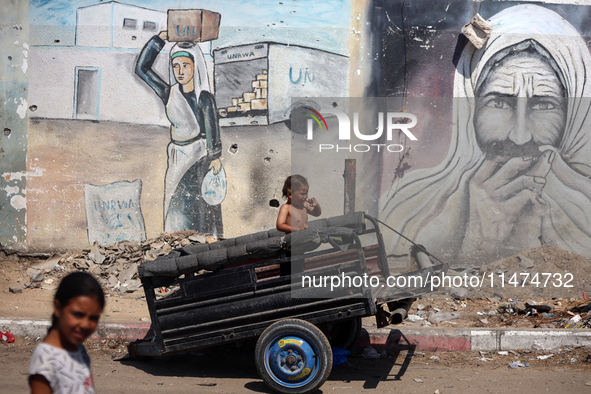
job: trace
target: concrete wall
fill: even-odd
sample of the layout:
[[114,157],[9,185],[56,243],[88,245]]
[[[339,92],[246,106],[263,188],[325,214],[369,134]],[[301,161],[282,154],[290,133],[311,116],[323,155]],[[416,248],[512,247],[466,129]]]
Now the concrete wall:
[[[524,8],[517,2],[454,0],[446,3],[423,0],[325,2],[306,8],[297,4],[279,4],[262,9],[259,3],[236,1],[227,6],[205,1],[203,7],[222,14],[220,38],[202,46],[211,81],[229,81],[233,77],[216,68],[211,50],[277,42],[284,50],[267,59],[268,83],[302,74],[305,83],[298,95],[330,98],[316,103],[327,124],[315,123],[304,113],[300,123],[254,122],[262,114],[245,111],[244,122],[224,122],[220,130],[222,153],[220,160],[226,170],[227,192],[221,208],[224,236],[234,236],[274,227],[284,178],[294,172],[308,176],[311,196],[319,198],[325,216],[342,214],[345,202],[343,173],[345,159],[356,159],[356,208],[377,216],[446,260],[459,265],[478,265],[547,243],[591,258],[591,218],[591,194],[587,110],[591,93],[588,80],[591,4],[534,3]],[[95,3],[88,0],[69,8],[78,14],[78,23],[57,19],[40,22],[38,14],[49,11],[33,4],[12,6],[3,17],[2,116],[1,154],[0,243],[5,247],[23,250],[77,249],[89,242],[84,185],[104,186],[141,180],[141,217],[145,225],[143,237],[157,236],[164,228],[170,121],[166,117],[162,101],[133,71],[140,50],[153,32],[145,32],[141,21],[155,18],[160,31],[167,8],[165,0],[136,7],[117,2]],[[389,112],[415,115],[414,140],[394,126],[393,138],[367,139],[379,129],[377,121]],[[91,81],[97,76],[97,112],[76,113],[79,70]],[[477,12],[492,24],[492,37],[479,50],[460,31]],[[358,112],[360,134],[348,140],[337,139],[342,124],[327,112],[336,108],[347,114],[353,128],[353,112]],[[268,106],[290,107],[295,96],[286,88],[268,95]],[[155,71],[169,82],[169,43],[155,64]],[[407,254],[408,242],[388,234],[388,251],[393,255]],[[556,91],[536,95],[536,81],[543,76],[553,81]],[[137,32],[121,28],[125,16],[139,20]],[[519,79],[531,81],[530,90],[518,101]],[[319,72],[329,75],[332,82],[314,87],[312,77],[320,78]],[[531,62],[525,73],[510,63],[511,59]],[[372,143],[402,147],[395,151],[379,150]],[[490,92],[491,102],[473,99],[485,91]],[[361,100],[339,100],[331,96],[361,97]],[[539,125],[531,121],[549,116],[553,119]],[[321,151],[320,144],[336,147],[330,151]],[[313,130],[314,139],[307,139],[308,126]],[[66,9],[65,1],[50,12]],[[509,76],[515,76],[511,83],[499,83]],[[228,107],[226,88],[223,107]]]

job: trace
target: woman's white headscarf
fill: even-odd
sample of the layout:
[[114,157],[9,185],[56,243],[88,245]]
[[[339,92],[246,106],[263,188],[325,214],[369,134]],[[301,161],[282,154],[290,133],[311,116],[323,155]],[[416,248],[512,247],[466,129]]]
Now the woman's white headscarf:
[[[179,42],[172,47],[170,53],[170,61],[171,63],[176,52],[186,52],[190,54],[194,61],[194,81],[195,93],[197,102],[201,91],[211,91],[210,88],[209,79],[204,55],[198,43],[188,42]],[[173,73],[172,64],[170,67],[170,84],[173,85],[177,83]]]
[[[410,238],[425,244],[436,256],[439,250],[431,250],[430,244],[443,251],[442,256],[455,258],[460,254],[468,211],[468,185],[474,172],[485,158],[476,140],[474,125],[474,95],[479,81],[490,69],[489,60],[497,60],[500,53],[518,48],[518,44],[532,41],[550,55],[565,88],[568,101],[565,130],[558,152],[574,173],[549,173],[543,198],[551,203],[551,215],[542,222],[542,242],[591,257],[591,216],[581,215],[581,209],[591,208],[591,190],[586,186],[571,185],[573,176],[591,175],[591,145],[588,140],[591,130],[591,81],[586,78],[591,70],[591,56],[585,42],[575,28],[557,13],[537,5],[520,5],[502,10],[488,21],[492,26],[491,37],[480,50],[469,44],[465,47],[456,68],[454,80],[454,107],[451,142],[447,156],[440,164],[432,168],[413,171],[398,181],[382,199],[380,215],[384,220]],[[404,254],[408,252],[409,243],[395,236],[389,246],[389,253]],[[448,212],[445,222],[435,219],[444,211]]]

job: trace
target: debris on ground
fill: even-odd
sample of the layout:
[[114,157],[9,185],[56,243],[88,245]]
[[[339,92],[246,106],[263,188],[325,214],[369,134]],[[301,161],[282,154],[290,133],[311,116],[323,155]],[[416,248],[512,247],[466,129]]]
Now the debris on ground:
[[3,342],[10,343],[14,343],[15,339],[14,335],[8,332],[1,332],[0,330],[0,340]]
[[374,348],[370,346],[366,346],[360,355],[362,358],[369,359],[374,359],[385,358],[387,355],[385,350],[384,350],[380,353]]
[[108,246],[102,246],[94,244],[78,252],[72,253],[23,253],[0,248],[0,260],[14,260],[19,262],[22,275],[18,282],[8,288],[11,293],[22,293],[25,289],[39,288],[51,290],[55,290],[61,278],[72,271],[86,271],[95,275],[107,293],[121,295],[142,290],[141,282],[138,277],[137,270],[142,260],[151,261],[160,256],[169,254],[173,249],[183,247],[197,243],[209,243],[217,241],[212,237],[206,237],[194,231],[169,232],[143,242],[121,242]]
[[[542,246],[486,265],[483,269],[487,272],[502,273],[506,279],[516,272],[526,271],[531,273],[537,270],[550,272],[567,271],[573,274],[578,284],[586,287],[570,296],[552,297],[542,297],[545,293],[536,292],[526,286],[520,295],[498,294],[484,296],[474,291],[455,290],[440,297],[432,293],[427,295],[432,298],[419,298],[409,309],[407,319],[401,324],[410,326],[543,328],[552,329],[591,329],[591,303],[586,295],[591,293],[591,278],[588,269],[591,261],[579,255],[548,246]],[[70,272],[78,270],[90,272],[98,278],[108,295],[122,296],[143,290],[136,271],[143,260],[151,261],[160,256],[169,254],[173,249],[199,243],[215,242],[216,238],[208,237],[192,231],[169,232],[143,242],[120,242],[110,246],[92,245],[78,252],[64,253],[23,253],[0,248],[0,265],[18,273],[6,275],[7,281],[3,291],[18,295],[31,289],[55,290],[61,278]],[[166,296],[172,293],[171,289],[161,288],[161,295]],[[375,319],[368,319],[364,325],[375,324]]]
[[516,369],[522,367],[529,367],[529,363],[525,363],[518,361],[513,361],[515,362],[511,362],[508,367],[511,369]]

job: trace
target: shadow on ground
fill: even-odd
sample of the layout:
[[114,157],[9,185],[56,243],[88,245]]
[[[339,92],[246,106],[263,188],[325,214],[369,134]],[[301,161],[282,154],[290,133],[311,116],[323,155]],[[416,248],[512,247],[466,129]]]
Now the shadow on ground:
[[[152,376],[187,377],[194,377],[216,379],[254,379],[245,385],[245,389],[254,392],[271,393],[259,376],[255,366],[254,353],[255,342],[247,342],[240,346],[230,345],[216,347],[180,354],[150,358],[120,360],[122,364],[136,368]],[[328,381],[340,381],[346,383],[353,381],[363,381],[363,389],[378,389],[381,382],[400,380],[407,370],[413,358],[416,346],[410,343],[399,330],[392,330],[383,348],[397,349],[388,353],[386,357],[378,358],[362,358],[362,353],[358,351],[348,358],[346,363],[338,366],[334,366]]]

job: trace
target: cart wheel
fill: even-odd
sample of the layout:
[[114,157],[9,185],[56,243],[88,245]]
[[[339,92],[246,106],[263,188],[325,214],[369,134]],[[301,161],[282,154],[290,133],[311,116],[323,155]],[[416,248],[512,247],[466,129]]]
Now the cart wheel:
[[259,338],[256,345],[255,354],[256,367],[262,379],[270,388],[279,393],[301,394],[314,392],[324,383],[330,374],[332,367],[332,351],[326,337],[317,327],[310,323],[299,319],[287,319],[275,323],[268,327]]
[[361,317],[354,317],[356,318],[336,323],[331,325],[328,332],[329,342],[332,346],[347,350],[350,350],[356,342],[361,332],[362,325],[362,321]]

